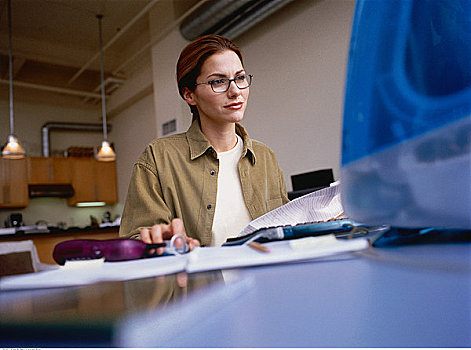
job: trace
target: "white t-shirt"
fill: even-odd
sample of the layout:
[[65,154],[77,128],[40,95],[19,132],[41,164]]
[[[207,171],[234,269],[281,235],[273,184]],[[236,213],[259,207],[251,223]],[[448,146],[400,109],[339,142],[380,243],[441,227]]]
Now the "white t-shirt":
[[240,136],[236,134],[237,138],[237,143],[235,147],[229,151],[218,153],[219,165],[216,206],[212,229],[212,237],[211,246],[220,246],[225,242],[227,238],[235,236],[246,227],[251,220],[249,212],[244,201],[240,180],[238,169],[238,162],[242,154],[243,148],[243,142]]

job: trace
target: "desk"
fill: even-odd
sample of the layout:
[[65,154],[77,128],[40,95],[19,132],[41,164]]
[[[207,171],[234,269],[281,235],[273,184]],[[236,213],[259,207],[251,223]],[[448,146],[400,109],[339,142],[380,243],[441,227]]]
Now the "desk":
[[232,270],[223,277],[220,271],[187,275],[183,274],[124,282],[102,283],[87,287],[0,293],[0,345],[18,347],[109,346],[150,347],[471,347],[471,243],[450,243],[380,248],[309,262]]

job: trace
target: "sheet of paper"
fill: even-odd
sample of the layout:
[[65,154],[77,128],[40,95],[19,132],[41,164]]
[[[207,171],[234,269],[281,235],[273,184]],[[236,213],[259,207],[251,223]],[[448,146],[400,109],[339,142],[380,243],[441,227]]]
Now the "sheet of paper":
[[324,237],[308,237],[297,241],[295,246],[288,241],[282,241],[267,243],[266,246],[270,249],[269,253],[260,252],[246,245],[229,247],[200,247],[188,254],[176,256],[149,258],[122,262],[107,262],[100,264],[91,262],[90,267],[83,266],[79,268],[65,268],[21,275],[4,277],[0,279],[0,290],[11,290],[45,288],[76,286],[106,281],[122,281],[175,273],[181,271],[194,272],[290,262],[319,258],[350,252],[366,249],[369,245],[368,241],[362,238],[350,240],[335,240],[326,244]]
[[[11,289],[46,288],[74,286],[94,283],[104,281],[119,281],[143,278],[174,273],[185,270],[191,272],[287,262],[317,258],[368,248],[368,241],[363,239],[355,239],[350,241],[340,240],[335,243],[324,246],[311,246],[305,249],[295,249],[286,241],[267,243],[271,250],[271,253],[262,253],[247,246],[223,247],[210,247],[198,248],[186,255],[143,259],[121,262],[107,262],[100,264],[85,264],[81,268],[67,269],[61,268],[56,270],[16,276],[10,276],[0,279],[0,290]],[[339,183],[334,183],[332,186],[303,196],[254,220],[242,231],[241,236],[261,228],[319,221],[323,221],[342,216],[343,210],[340,199]]]
[[320,221],[326,221],[335,218],[340,218],[343,214],[343,209],[340,196],[340,184],[337,182],[328,187],[305,195],[301,197],[297,198],[282,206],[273,210],[249,223],[249,225],[240,232],[239,236],[243,236],[251,233],[259,229],[276,226],[292,225]]
[[[306,244],[306,248],[294,248],[290,245],[290,241],[280,241],[263,244],[270,249],[269,253],[260,252],[246,245],[239,246],[217,247],[210,247],[198,248],[190,253],[188,259],[188,263],[186,267],[186,272],[195,272],[220,269],[273,264],[291,262],[325,257],[350,252],[366,249],[369,245],[368,240],[361,238],[350,240],[338,240],[333,244]],[[307,239],[315,239],[320,237],[309,237]],[[306,239],[299,239],[298,243]]]
[[84,265],[80,268],[61,268],[54,270],[28,274],[4,277],[0,279],[0,290],[47,288],[74,286],[89,284],[105,281],[122,281],[175,273],[185,269],[187,256],[183,255],[174,256],[150,258],[119,262],[106,262],[97,266],[94,261],[90,261],[90,267]]

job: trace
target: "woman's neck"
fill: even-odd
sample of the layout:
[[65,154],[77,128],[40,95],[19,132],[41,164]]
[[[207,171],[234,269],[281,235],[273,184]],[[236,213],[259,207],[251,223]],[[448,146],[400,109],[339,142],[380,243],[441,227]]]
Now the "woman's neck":
[[209,127],[204,123],[202,123],[201,126],[202,131],[213,147],[218,153],[228,151],[235,147],[237,143],[237,139],[235,129],[235,123],[229,123],[222,126],[220,124],[217,128],[213,127]]

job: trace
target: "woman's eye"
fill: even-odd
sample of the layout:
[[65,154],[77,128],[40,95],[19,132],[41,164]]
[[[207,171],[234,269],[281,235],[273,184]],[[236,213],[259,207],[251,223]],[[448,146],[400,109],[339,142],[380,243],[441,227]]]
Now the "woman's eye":
[[236,81],[241,82],[246,80],[246,75],[239,75],[241,76],[237,76],[235,79]]
[[225,84],[226,84],[227,79],[216,79],[218,80],[214,80],[211,82],[213,86],[221,86]]

